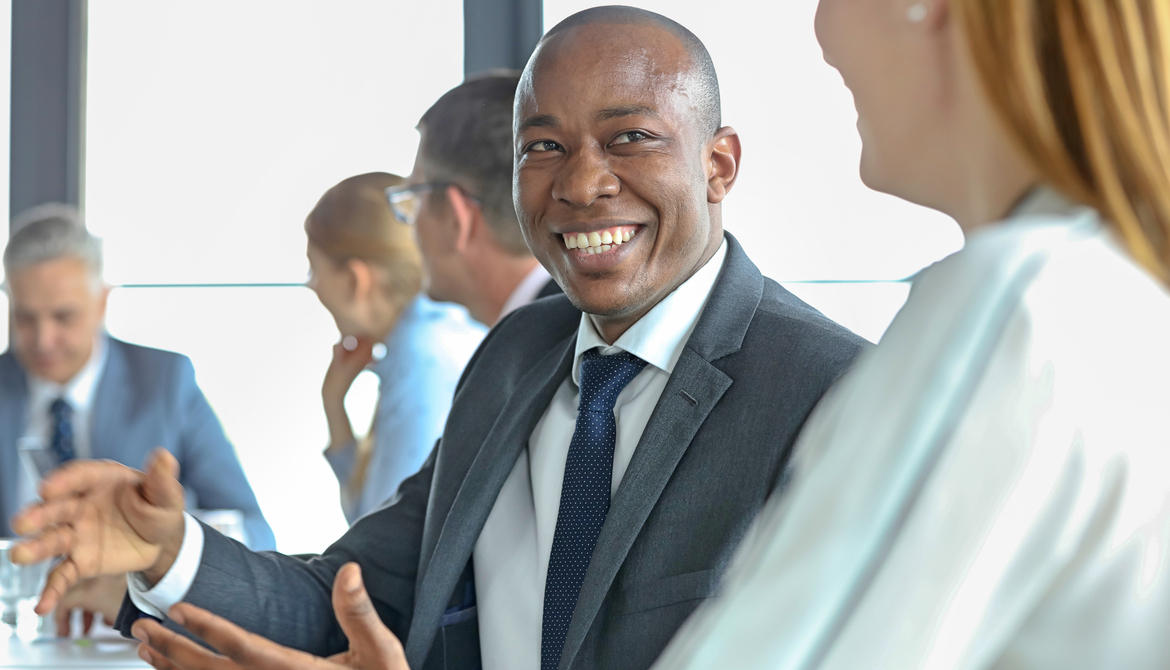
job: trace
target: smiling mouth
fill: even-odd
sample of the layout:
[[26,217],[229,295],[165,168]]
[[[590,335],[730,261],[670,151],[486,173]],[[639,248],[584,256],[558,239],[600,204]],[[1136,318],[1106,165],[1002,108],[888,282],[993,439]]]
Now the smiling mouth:
[[589,232],[567,233],[562,235],[566,249],[577,249],[584,253],[592,255],[606,252],[631,240],[637,233],[638,226],[617,226],[610,228]]

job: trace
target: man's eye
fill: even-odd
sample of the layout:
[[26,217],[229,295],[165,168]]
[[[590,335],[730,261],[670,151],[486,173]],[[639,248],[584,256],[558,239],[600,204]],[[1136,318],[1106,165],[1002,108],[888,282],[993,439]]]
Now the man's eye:
[[648,135],[640,131],[630,131],[619,134],[611,144],[621,144],[637,142],[648,138]]
[[546,140],[541,140],[532,143],[526,148],[526,152],[546,152],[557,151],[561,149],[560,145],[555,142]]

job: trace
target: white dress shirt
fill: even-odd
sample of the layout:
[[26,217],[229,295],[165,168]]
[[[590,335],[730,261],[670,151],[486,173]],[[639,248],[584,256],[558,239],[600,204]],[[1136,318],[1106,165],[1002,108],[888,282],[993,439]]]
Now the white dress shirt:
[[652,412],[711,293],[726,256],[726,241],[708,263],[646,314],[610,346],[600,337],[589,315],[582,314],[576,345],[576,357],[571,376],[565,379],[539,422],[500,492],[473,550],[482,670],[539,670],[545,582],[558,513],[565,466],[577,416],[579,372],[582,353],[598,347],[604,356],[626,351],[649,363],[618,395],[614,408],[617,430],[610,495],[617,490]]
[[[73,446],[76,458],[91,458],[91,434],[93,401],[107,358],[106,335],[100,334],[96,339],[90,356],[86,363],[74,377],[63,385],[28,374],[28,400],[25,429],[22,439],[36,440],[41,443],[43,449],[49,449],[53,438],[54,424],[51,414],[52,404],[58,399],[64,399],[72,410]],[[37,500],[36,488],[38,483],[31,478],[31,473],[23,472],[18,480],[20,484],[20,502],[22,506]]]
[[1170,294],[1129,259],[1093,210],[1061,205],[1055,194],[1041,191],[1026,201],[1013,218],[970,235],[966,248],[918,275],[907,302],[877,347],[865,353],[815,410],[797,442],[792,485],[767,505],[728,570],[720,598],[702,605],[677,634],[654,668],[660,670],[712,668],[830,670],[855,669],[1080,670],[1170,668]]
[[[570,442],[576,423],[580,356],[586,351],[600,346],[603,356],[626,350],[649,363],[619,394],[614,409],[617,427],[611,493],[617,489],[647,423],[718,278],[726,256],[726,240],[706,264],[632,326],[611,347],[601,338],[588,315],[582,314],[576,346],[577,359],[570,377],[565,379],[531,435],[527,449],[522,452],[496,500],[474,549],[477,613],[483,670],[539,670],[545,578],[559,506],[562,481]],[[170,607],[184,599],[198,572],[204,539],[202,528],[188,516],[181,550],[169,572],[151,589],[137,573],[128,579],[130,597],[141,611],[161,618]]]
[[514,289],[501,309],[497,322],[515,310],[532,302],[536,299],[542,289],[551,278],[546,269],[538,263]]

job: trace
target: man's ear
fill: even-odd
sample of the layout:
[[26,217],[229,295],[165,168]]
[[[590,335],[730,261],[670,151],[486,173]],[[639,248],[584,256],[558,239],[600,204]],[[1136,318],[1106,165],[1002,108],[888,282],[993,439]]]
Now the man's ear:
[[111,289],[109,285],[103,283],[99,289],[98,301],[99,317],[99,322],[104,322],[107,310],[108,299]]
[[708,143],[709,151],[705,160],[707,176],[707,202],[713,204],[720,203],[732,187],[737,177],[741,158],[741,144],[737,133],[732,127],[721,127]]
[[446,194],[454,216],[456,228],[455,248],[460,251],[466,250],[484,222],[481,205],[456,186],[447,186]]
[[373,270],[369,264],[361,259],[351,258],[346,263],[346,280],[350,300],[357,302],[363,302],[368,300],[373,292],[374,284]]

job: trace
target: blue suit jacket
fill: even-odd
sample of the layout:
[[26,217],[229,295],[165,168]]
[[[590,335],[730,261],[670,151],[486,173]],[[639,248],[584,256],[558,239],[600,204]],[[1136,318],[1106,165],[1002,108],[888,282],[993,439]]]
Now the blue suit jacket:
[[[274,537],[218,420],[195,381],[193,366],[187,356],[129,344],[110,337],[108,341],[108,359],[96,390],[91,421],[91,457],[113,460],[139,469],[153,448],[162,446],[175,455],[180,465],[180,479],[197,506],[204,509],[237,509],[243,512],[250,545],[255,549],[274,549]],[[10,536],[9,518],[19,510],[17,482],[23,471],[17,452],[17,440],[25,433],[27,418],[27,377],[12,351],[0,355],[0,535]]]

